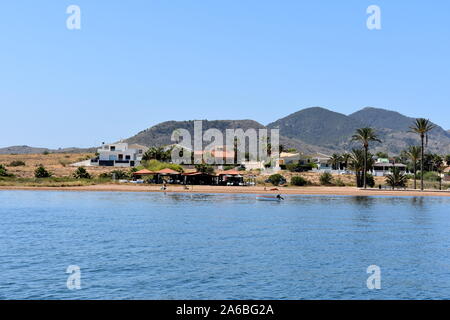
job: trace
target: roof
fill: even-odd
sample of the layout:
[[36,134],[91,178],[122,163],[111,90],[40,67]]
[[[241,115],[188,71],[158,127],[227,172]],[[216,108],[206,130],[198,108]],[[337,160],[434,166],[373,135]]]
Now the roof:
[[406,165],[399,163],[391,164],[393,163],[387,163],[381,162],[383,163],[376,163],[372,166],[377,167],[406,167]]
[[450,166],[446,168],[442,171],[445,172],[450,172]]
[[146,175],[155,174],[155,172],[145,169],[144,169],[137,171],[132,174],[134,175]]
[[180,174],[180,172],[173,170],[169,168],[165,168],[165,169],[160,170],[155,173],[159,174]]
[[128,148],[131,149],[138,149],[147,150],[150,148],[148,147],[143,145],[137,144],[132,144],[128,145]]
[[243,172],[238,171],[234,169],[229,170],[223,171],[222,171],[217,174],[219,175],[241,175]]
[[291,157],[300,157],[300,154],[299,153],[295,153],[281,152],[279,156],[280,158]]

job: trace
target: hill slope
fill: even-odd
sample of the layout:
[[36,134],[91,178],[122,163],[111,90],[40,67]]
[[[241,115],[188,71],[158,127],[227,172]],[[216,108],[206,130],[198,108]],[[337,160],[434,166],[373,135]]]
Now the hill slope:
[[[278,120],[267,126],[273,128],[277,127],[280,128],[280,134],[299,141],[303,141],[308,144],[327,149],[329,153],[348,151],[355,147],[360,147],[357,143],[351,141],[351,138],[357,128],[369,126],[374,128],[381,139],[383,143],[372,143],[372,149],[374,152],[383,151],[393,154],[398,154],[410,145],[416,145],[420,143],[417,134],[411,133],[409,127],[414,123],[414,118],[408,117],[396,112],[388,110],[375,108],[365,108],[348,116],[343,114],[335,112],[319,107],[305,109]],[[429,144],[427,148],[428,151],[444,154],[450,153],[450,136],[448,132],[438,126],[430,133]]]

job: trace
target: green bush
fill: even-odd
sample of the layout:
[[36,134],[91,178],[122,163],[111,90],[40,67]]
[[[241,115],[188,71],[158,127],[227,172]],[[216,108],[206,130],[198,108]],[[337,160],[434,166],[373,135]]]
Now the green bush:
[[11,167],[25,166],[26,165],[24,161],[16,160],[17,161],[13,161],[8,165]]
[[73,173],[73,177],[77,179],[91,179],[91,175],[89,174],[85,168],[81,167],[80,167]]
[[12,175],[8,173],[6,168],[2,165],[0,163],[0,177],[11,177]]
[[304,186],[310,184],[310,182],[306,179],[300,176],[293,176],[291,179],[291,185],[298,186]]
[[268,178],[268,182],[269,182],[275,186],[277,186],[284,182],[285,180],[285,179],[282,175],[278,174],[273,174]]
[[341,187],[345,186],[345,183],[339,178],[337,178],[334,183],[336,186],[340,186]]
[[35,171],[35,177],[38,178],[48,178],[52,176],[52,175],[53,174],[46,170],[44,166],[40,165]]
[[313,163],[303,164],[295,164],[291,163],[286,165],[286,169],[290,171],[291,172],[304,172],[311,171],[312,169],[317,167],[317,165]]
[[366,182],[367,186],[370,186],[368,187],[373,188],[375,185],[375,181],[373,175],[369,173],[367,173],[366,176]]
[[320,179],[319,177],[321,185],[331,185],[333,177],[332,177],[331,173],[327,172],[323,172],[325,173],[321,174]]
[[[424,180],[429,181],[440,181],[440,175],[435,172],[424,172]],[[418,179],[420,179],[420,173],[418,176]]]

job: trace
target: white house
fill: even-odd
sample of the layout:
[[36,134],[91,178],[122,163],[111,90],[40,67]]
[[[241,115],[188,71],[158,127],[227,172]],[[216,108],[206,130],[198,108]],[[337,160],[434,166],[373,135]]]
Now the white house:
[[332,165],[330,161],[331,157],[331,156],[321,153],[314,153],[316,154],[309,155],[311,162],[315,163],[317,165],[317,169],[313,169],[313,171],[326,172],[331,172],[332,170]]
[[375,176],[385,176],[391,173],[391,172],[393,168],[397,168],[399,169],[401,173],[406,173],[407,166],[403,164],[399,163],[392,163],[387,159],[382,158],[378,158],[376,162],[374,163],[372,173]]
[[91,160],[91,165],[98,166],[130,167],[138,166],[140,164],[143,155],[148,149],[147,147],[135,144],[131,145],[127,143],[119,142],[121,143],[109,144],[103,144],[102,147],[97,150],[98,156]]

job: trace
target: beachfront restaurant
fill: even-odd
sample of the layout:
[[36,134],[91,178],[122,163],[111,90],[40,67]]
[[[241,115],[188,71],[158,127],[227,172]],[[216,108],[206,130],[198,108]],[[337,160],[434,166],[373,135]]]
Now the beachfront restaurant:
[[182,178],[183,184],[188,185],[216,185],[218,182],[218,177],[217,175],[199,172],[192,172],[190,173],[184,173],[182,174]]
[[156,183],[160,184],[164,181],[170,184],[180,184],[182,181],[182,175],[180,172],[167,168],[155,172],[155,179]]
[[243,173],[233,169],[232,170],[228,170],[224,171],[218,173],[218,185],[235,186],[243,186],[245,185],[244,180],[244,176],[241,174]]

